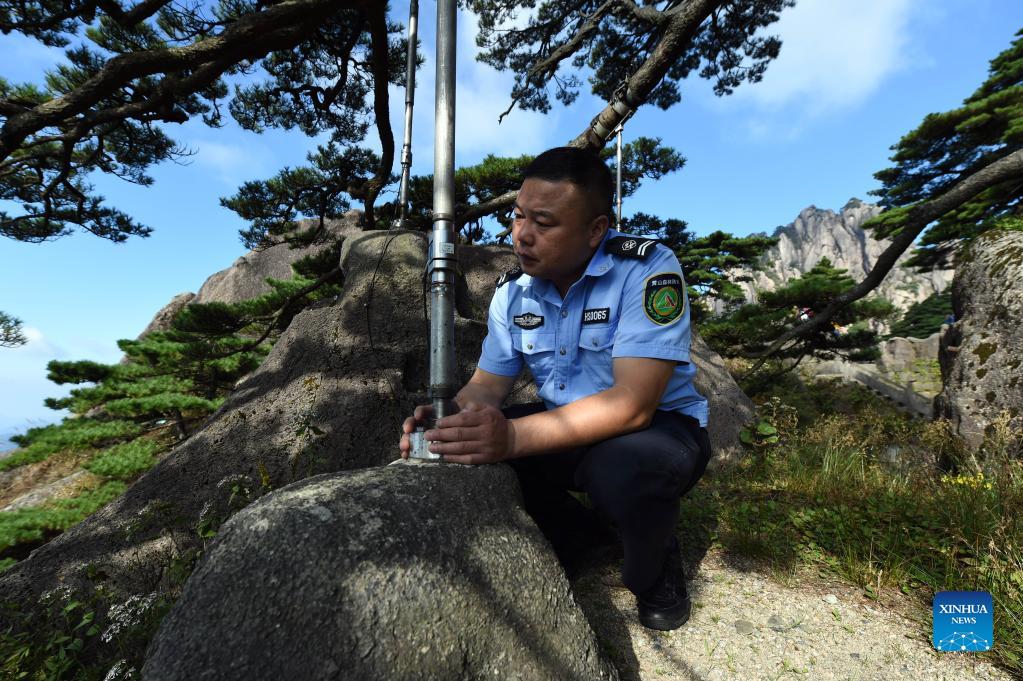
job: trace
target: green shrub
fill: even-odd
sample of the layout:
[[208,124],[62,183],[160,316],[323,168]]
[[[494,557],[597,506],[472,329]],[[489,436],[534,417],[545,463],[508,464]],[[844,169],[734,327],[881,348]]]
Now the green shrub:
[[31,463],[41,461],[53,454],[63,450],[79,450],[111,443],[115,441],[137,437],[141,432],[140,426],[129,421],[117,420],[104,421],[87,418],[67,419],[61,423],[30,429],[26,434],[10,438],[23,449],[0,462],[0,471]]
[[84,466],[89,471],[100,476],[124,481],[128,481],[155,465],[155,457],[161,448],[159,444],[149,440],[137,439],[113,447],[100,453]]

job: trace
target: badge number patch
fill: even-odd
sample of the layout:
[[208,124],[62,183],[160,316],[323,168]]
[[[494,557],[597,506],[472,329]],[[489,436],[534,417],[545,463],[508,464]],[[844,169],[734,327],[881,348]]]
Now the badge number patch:
[[684,312],[685,302],[682,279],[680,275],[671,272],[653,275],[647,279],[644,294],[644,310],[648,318],[656,324],[661,325],[668,325],[680,318]]
[[513,323],[517,326],[523,329],[529,330],[537,328],[543,325],[544,321],[544,317],[540,315],[536,315],[532,313],[524,313],[526,314],[518,315],[513,317]]
[[593,309],[585,309],[583,315],[582,324],[595,324],[606,323],[609,319],[610,308],[597,308]]

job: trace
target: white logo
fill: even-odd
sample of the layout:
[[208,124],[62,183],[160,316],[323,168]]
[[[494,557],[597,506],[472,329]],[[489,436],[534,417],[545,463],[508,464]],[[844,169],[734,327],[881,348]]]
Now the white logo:
[[637,243],[635,240],[629,240],[622,244],[622,250],[630,250],[636,247]]

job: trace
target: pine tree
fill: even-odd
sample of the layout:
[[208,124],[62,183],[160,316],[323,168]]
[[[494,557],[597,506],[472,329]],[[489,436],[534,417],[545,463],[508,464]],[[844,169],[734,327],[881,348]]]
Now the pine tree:
[[180,438],[188,437],[191,423],[214,412],[241,377],[257,368],[276,339],[287,327],[294,315],[317,300],[339,293],[341,280],[335,265],[339,254],[336,245],[298,261],[292,266],[296,276],[286,281],[267,279],[272,290],[267,294],[235,304],[215,303],[186,305],[174,318],[169,330],[153,332],[137,340],[121,340],[117,344],[125,354],[125,361],[109,366],[89,361],[51,361],[48,366],[50,379],[58,384],[93,384],[71,390],[69,397],[46,400],[46,405],[55,409],[67,409],[81,417],[122,419],[141,424],[170,419],[176,426]]
[[[814,316],[827,307],[835,298],[855,283],[844,269],[835,269],[827,258],[822,258],[810,271],[775,290],[758,292],[757,303],[744,305],[727,315],[707,321],[701,328],[702,335],[713,347],[726,356],[751,358],[760,356],[786,329]],[[854,361],[872,360],[878,356],[878,334],[869,327],[868,322],[886,320],[894,311],[892,304],[884,299],[875,298],[858,301],[842,309],[828,325],[812,334],[793,340],[773,356],[787,361],[784,366],[789,370],[808,356],[824,359],[842,357]]]
[[925,299],[910,306],[898,321],[894,322],[890,328],[889,337],[925,338],[939,331],[948,318],[953,312],[950,286],[942,291],[933,293]]
[[[987,80],[959,107],[945,112],[928,115],[919,127],[907,134],[893,148],[895,152],[891,159],[896,164],[875,174],[884,186],[873,193],[881,197],[880,203],[889,210],[867,227],[873,227],[878,237],[887,237],[899,231],[906,207],[945,192],[958,182],[995,162],[1023,149],[1023,33],[1021,29],[1011,46],[991,61]],[[926,268],[948,265],[950,256],[958,247],[992,226],[1000,216],[1023,213],[1023,175],[988,185],[973,197],[941,215],[924,234],[908,264]]]
[[22,324],[21,320],[0,310],[0,348],[13,348],[24,344],[28,341],[22,330]]

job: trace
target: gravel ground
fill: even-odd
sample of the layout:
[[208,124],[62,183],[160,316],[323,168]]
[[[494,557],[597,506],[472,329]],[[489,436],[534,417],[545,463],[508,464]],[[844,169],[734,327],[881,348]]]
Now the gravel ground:
[[937,654],[930,645],[929,624],[924,625],[867,603],[856,591],[837,585],[822,591],[806,586],[788,587],[748,567],[727,564],[720,555],[705,555],[688,586],[695,602],[691,620],[679,630],[664,633],[645,629],[636,620],[635,599],[619,582],[617,561],[610,559],[586,569],[574,583],[576,595],[609,656],[618,666],[623,680],[697,679],[709,681],[732,679],[892,680],[1011,679],[1009,674],[971,655]]

